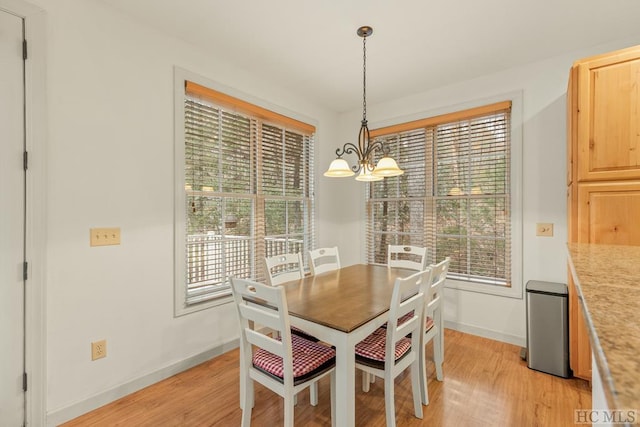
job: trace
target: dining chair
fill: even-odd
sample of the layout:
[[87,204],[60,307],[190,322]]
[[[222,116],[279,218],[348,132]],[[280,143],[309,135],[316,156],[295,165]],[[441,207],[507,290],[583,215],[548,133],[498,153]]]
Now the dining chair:
[[[304,276],[304,267],[301,253],[287,253],[264,258],[267,275],[267,283],[272,286],[277,286],[292,280],[302,279]],[[292,333],[312,341],[318,341],[318,339],[298,328],[291,328]],[[318,402],[317,391],[317,384],[313,384],[310,390],[310,402],[312,406],[316,406]]]
[[[335,425],[335,349],[317,342],[308,340],[291,333],[287,302],[284,289],[278,286],[274,287],[249,280],[230,277],[231,287],[241,326],[240,347],[240,375],[241,387],[242,427],[250,427],[252,411],[254,404],[254,381],[259,383],[281,396],[284,400],[284,426],[293,427],[295,398],[296,394],[316,383],[320,378],[330,375],[331,389],[331,413],[332,425]],[[279,332],[279,339],[262,332],[255,330],[250,326],[251,322],[259,323]]]
[[[424,294],[431,282],[431,269],[427,268],[406,278],[398,278],[395,282],[390,305],[388,322],[386,328],[379,328],[355,346],[356,367],[370,375],[384,379],[386,423],[387,427],[396,426],[394,392],[394,381],[396,377],[410,367],[415,417],[422,419],[423,415],[420,388],[420,366],[419,362],[422,326],[425,303]],[[369,380],[363,375],[363,387],[366,393],[369,389]]]
[[444,325],[443,321],[444,301],[444,286],[450,261],[450,257],[447,257],[439,263],[431,265],[432,275],[431,285],[428,292],[425,292],[425,306],[423,328],[423,342],[420,348],[420,366],[421,396],[422,402],[425,406],[429,403],[428,396],[426,358],[426,346],[431,340],[433,343],[433,357],[436,370],[436,377],[438,381],[443,381],[443,370],[442,366],[444,359]]
[[341,266],[340,262],[339,251],[337,247],[329,247],[327,248],[320,248],[310,251],[309,252],[309,257],[311,273],[313,275],[322,273],[328,271],[338,270]]
[[273,286],[279,285],[288,281],[304,278],[304,269],[302,257],[300,253],[287,253],[264,258],[267,275],[267,283]]
[[[422,271],[426,268],[427,258],[427,249],[428,248],[408,245],[388,245],[388,249],[387,266],[393,268],[404,268],[418,271]],[[363,391],[365,388],[364,383],[367,381],[373,383],[375,382],[375,376],[371,376],[364,372],[363,373]]]
[[427,248],[425,247],[412,246],[408,245],[388,245],[388,254],[387,265],[390,267],[404,268],[418,271],[422,271],[426,268],[427,258]]

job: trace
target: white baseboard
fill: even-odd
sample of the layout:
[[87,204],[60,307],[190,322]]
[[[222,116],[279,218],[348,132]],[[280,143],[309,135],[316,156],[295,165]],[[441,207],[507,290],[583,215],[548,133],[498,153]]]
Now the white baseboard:
[[180,361],[158,370],[90,397],[84,400],[58,410],[48,413],[46,419],[46,426],[54,427],[114,401],[148,386],[191,368],[238,347],[240,341],[236,340],[230,342],[208,350]]
[[474,335],[494,340],[511,344],[522,347],[526,347],[526,337],[522,337],[484,328],[480,328],[472,325],[449,321],[445,320],[445,328],[447,328]]

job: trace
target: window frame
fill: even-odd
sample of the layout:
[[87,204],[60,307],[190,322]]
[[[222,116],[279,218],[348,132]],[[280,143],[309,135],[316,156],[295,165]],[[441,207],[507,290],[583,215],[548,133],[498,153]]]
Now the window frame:
[[[510,193],[511,201],[511,286],[505,286],[458,280],[448,277],[445,284],[446,288],[499,296],[519,299],[523,298],[522,248],[523,244],[522,226],[523,222],[522,195],[523,172],[522,167],[522,140],[523,136],[522,127],[523,122],[522,91],[515,91],[507,93],[427,111],[399,117],[386,121],[377,122],[372,125],[372,133],[381,128],[406,124],[446,114],[450,114],[470,109],[482,107],[504,101],[511,101],[511,117],[510,121],[511,141]],[[363,194],[365,216],[367,211],[367,195],[369,191],[369,184]],[[363,236],[367,236],[368,218],[364,219],[361,232]],[[363,253],[365,260],[368,256],[367,248],[363,246]]]
[[[259,115],[261,110],[267,110],[276,117],[290,120],[293,127],[283,126],[289,129],[294,129],[297,124],[306,125],[315,130],[315,124],[313,120],[220,84],[177,66],[174,69],[174,223],[174,316],[176,317],[233,302],[230,294],[193,304],[187,304],[186,291],[188,284],[186,280],[186,261],[185,257],[186,245],[186,231],[187,216],[185,210],[186,201],[184,167],[185,169],[185,85],[188,81],[212,90],[239,101],[241,105],[238,109],[255,107],[256,111],[248,111],[249,114]],[[310,193],[311,203],[309,215],[310,227],[312,244],[316,239],[315,214],[316,205],[313,201],[313,193]],[[274,199],[273,195],[261,193],[252,196],[256,203],[264,202],[265,199]],[[311,176],[311,190],[315,184],[315,176]],[[312,151],[316,140],[312,137],[311,146]],[[287,198],[287,196],[274,196],[278,198]],[[312,152],[310,161],[314,161]]]

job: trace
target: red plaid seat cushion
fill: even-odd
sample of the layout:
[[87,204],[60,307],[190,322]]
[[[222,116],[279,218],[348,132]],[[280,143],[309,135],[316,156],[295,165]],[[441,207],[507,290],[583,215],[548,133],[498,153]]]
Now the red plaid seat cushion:
[[[316,342],[310,341],[299,336],[292,334],[293,375],[294,379],[305,376],[311,373],[315,370],[323,367],[335,361],[335,349]],[[283,368],[283,362],[281,357],[262,349],[257,349],[253,356],[253,365],[257,368],[265,372],[281,379],[284,377]]]
[[404,323],[409,320],[413,317],[414,313],[415,312],[411,311],[410,312],[406,314],[398,319],[398,326],[402,325]]
[[311,341],[319,341],[319,339],[315,337],[296,327],[291,326],[291,330],[292,334],[294,334]]
[[[385,358],[386,334],[386,328],[379,328],[356,345],[355,350],[356,355],[360,357],[377,361],[384,362]],[[396,343],[395,354],[395,360],[397,360],[407,353],[407,352],[411,347],[411,339],[404,337]]]
[[434,325],[434,321],[431,317],[427,317],[426,320],[426,326],[425,331],[429,331]]
[[[411,311],[398,319],[398,325],[401,325],[410,319],[413,315],[413,311]],[[431,329],[434,325],[434,321],[431,317],[427,317],[426,320],[426,326],[425,331],[427,331]],[[386,323],[381,327],[385,328],[388,327]]]
[[[410,319],[413,315],[413,311],[411,311],[398,319],[398,325],[401,325]],[[425,331],[427,331],[431,329],[434,325],[434,321],[431,317],[427,317],[426,320],[426,324]]]

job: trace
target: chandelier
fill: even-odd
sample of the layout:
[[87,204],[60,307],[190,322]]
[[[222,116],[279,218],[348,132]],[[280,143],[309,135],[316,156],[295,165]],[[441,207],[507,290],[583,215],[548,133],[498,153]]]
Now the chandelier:
[[[357,30],[357,35],[363,38],[363,114],[360,131],[358,137],[358,144],[349,143],[345,143],[343,147],[336,150],[337,158],[331,162],[329,168],[324,174],[324,176],[331,177],[345,177],[352,176],[359,172],[355,179],[359,181],[379,181],[386,177],[391,177],[400,175],[404,173],[398,166],[395,160],[389,156],[388,149],[380,140],[371,142],[366,115],[366,38],[374,33],[372,27],[364,26]],[[357,164],[350,167],[346,160],[341,157],[345,154],[357,154]],[[374,151],[382,152],[382,157],[375,166],[374,164]]]

